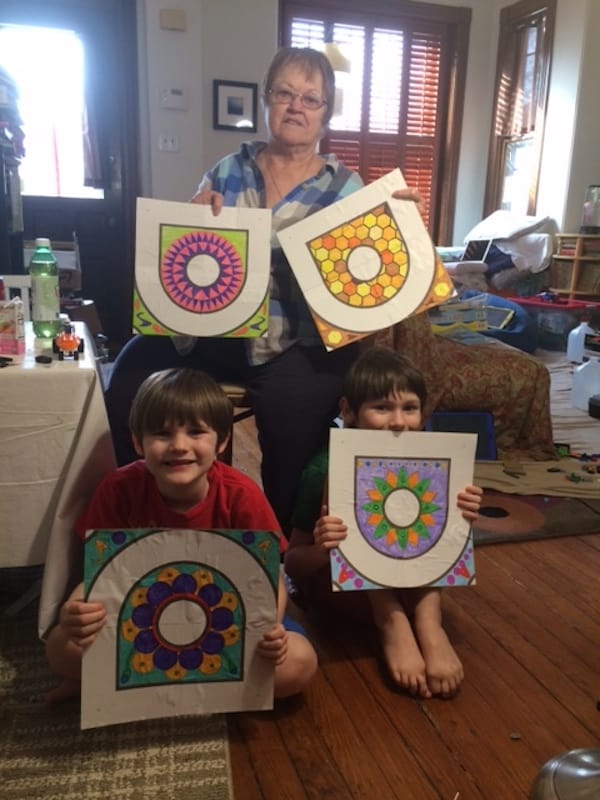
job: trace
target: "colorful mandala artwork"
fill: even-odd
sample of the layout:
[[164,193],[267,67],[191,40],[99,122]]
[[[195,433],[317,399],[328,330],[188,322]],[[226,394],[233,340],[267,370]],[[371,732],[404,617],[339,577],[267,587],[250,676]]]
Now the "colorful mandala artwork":
[[326,349],[335,349],[398,322],[406,317],[447,301],[454,293],[453,284],[441,262],[414,203],[410,201],[392,199],[392,192],[406,186],[400,170],[395,170],[363,189],[279,232],[278,237],[306,299]]
[[389,302],[400,291],[406,280],[409,265],[408,252],[388,203],[382,203],[377,207],[309,242],[308,247],[324,283],[332,295],[341,302],[357,308],[369,308]]
[[[180,335],[179,331],[166,327],[153,317],[145,306],[136,289],[134,289],[134,327],[137,332],[147,335],[173,336]],[[255,337],[264,335],[267,329],[268,319],[268,301],[266,297],[255,317],[235,330],[223,335],[223,338]]]
[[[331,556],[332,587],[334,591],[347,591],[370,590],[389,588],[381,584],[375,583],[364,576],[361,572],[346,561],[338,549],[332,551]],[[470,534],[464,549],[454,564],[438,579],[432,582],[430,586],[443,587],[468,586],[476,584],[475,574],[473,540],[472,534]]]
[[265,335],[268,323],[268,293],[270,250],[270,214],[263,209],[242,209],[224,208],[216,218],[209,207],[139,198],[137,212],[135,281],[133,325],[136,331],[146,335],[184,335],[253,337]]
[[275,621],[280,558],[278,536],[261,531],[135,529],[88,531],[85,549],[85,599],[102,602],[107,611],[107,622],[84,655],[82,685],[82,728],[153,717],[271,708],[273,700],[273,664],[254,656],[258,642]]
[[456,506],[456,497],[463,488],[472,482],[476,436],[471,434],[451,434],[333,429],[330,435],[329,510],[332,515],[341,517],[348,525],[348,536],[331,554],[332,588],[337,591],[367,590],[386,587],[407,588],[429,585],[459,586],[475,583],[472,530]]
[[364,538],[379,552],[393,558],[415,558],[435,546],[445,526],[448,502],[448,477],[449,461],[445,459],[431,461],[425,460],[375,459],[358,457],[355,464],[357,522]]
[[245,621],[243,599],[223,574],[200,563],[183,562],[175,565],[164,565],[145,576],[131,589],[119,615],[118,630],[117,689],[126,689],[175,681],[219,680],[241,680],[243,659],[240,652]]
[[196,313],[213,313],[224,308],[236,299],[240,294],[247,276],[244,266],[248,232],[240,231],[227,235],[223,232],[199,230],[183,231],[177,226],[161,225],[161,242],[170,242],[161,259],[159,275],[163,289],[176,305],[188,311]]

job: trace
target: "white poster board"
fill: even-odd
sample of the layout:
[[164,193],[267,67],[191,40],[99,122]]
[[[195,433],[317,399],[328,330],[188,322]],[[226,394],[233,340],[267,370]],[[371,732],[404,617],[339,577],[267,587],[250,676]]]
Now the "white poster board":
[[133,327],[139,333],[146,335],[187,335],[203,337],[256,337],[265,335],[268,323],[268,290],[270,275],[270,257],[271,213],[269,209],[223,208],[216,217],[210,206],[142,198],[137,199]]
[[273,663],[255,652],[263,635],[275,624],[280,560],[279,540],[276,534],[258,531],[143,529],[88,531],[85,546],[85,599],[104,603],[108,617],[94,643],[84,651],[82,677],[81,728],[87,728],[138,720],[197,713],[202,714],[273,708]]
[[330,555],[332,590],[337,591],[367,590],[388,587],[403,588],[468,585],[475,582],[472,528],[455,504],[458,493],[472,483],[477,434],[332,429],[330,433],[329,468],[329,513],[342,519],[348,527],[348,536]]
[[330,350],[343,346],[448,300],[455,292],[451,279],[445,270],[414,201],[391,198],[393,191],[407,187],[401,172],[396,169],[353,194],[278,232],[278,237],[310,309],[325,347]]

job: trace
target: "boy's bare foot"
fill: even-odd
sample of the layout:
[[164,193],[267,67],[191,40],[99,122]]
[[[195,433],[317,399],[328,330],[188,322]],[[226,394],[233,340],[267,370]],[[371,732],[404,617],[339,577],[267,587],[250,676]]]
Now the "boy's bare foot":
[[53,704],[62,702],[72,697],[80,695],[81,689],[81,685],[80,681],[65,678],[59,685],[47,693],[44,698],[44,703],[49,704]]
[[463,667],[443,628],[435,622],[429,625],[423,624],[417,627],[417,638],[425,661],[427,682],[432,695],[438,695],[445,698],[450,697],[457,693],[464,676]]
[[426,663],[420,651],[409,621],[404,612],[399,610],[393,612],[385,618],[378,621],[384,655],[388,669],[394,682],[414,695],[427,699],[433,695],[428,684],[426,669]]

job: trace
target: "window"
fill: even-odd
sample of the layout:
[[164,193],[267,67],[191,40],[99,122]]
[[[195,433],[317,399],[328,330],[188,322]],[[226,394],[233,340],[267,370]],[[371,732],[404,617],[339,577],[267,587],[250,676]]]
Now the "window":
[[547,97],[556,1],[552,0],[522,0],[501,10],[494,112],[491,136],[484,213],[488,215],[498,208],[522,214],[536,214],[537,190]]
[[[18,106],[23,125],[25,154],[19,168],[23,195],[57,197],[102,197],[102,191],[84,186],[84,56],[82,40],[73,31],[15,25],[0,25],[0,64],[9,74],[18,87]],[[52,53],[52,58],[40,60],[41,52]]]
[[449,242],[452,234],[456,177],[464,88],[470,10],[430,4],[399,3],[397,9],[383,0],[372,0],[367,10],[355,0],[305,0],[301,3],[282,0],[282,37],[285,44],[323,49],[326,42],[334,42],[349,61],[351,72],[335,74],[341,100],[331,121],[328,136],[323,140],[322,149],[334,153],[349,167],[359,172],[365,183],[369,183],[397,167],[401,169],[408,185],[418,189],[425,200],[427,226],[437,244]]

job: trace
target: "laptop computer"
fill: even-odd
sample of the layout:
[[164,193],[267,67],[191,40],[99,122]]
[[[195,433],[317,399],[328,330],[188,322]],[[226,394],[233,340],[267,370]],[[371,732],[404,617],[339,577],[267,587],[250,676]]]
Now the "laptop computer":
[[460,261],[479,261],[484,262],[487,256],[493,241],[492,239],[480,239],[476,240],[469,240],[466,245],[462,255]]

